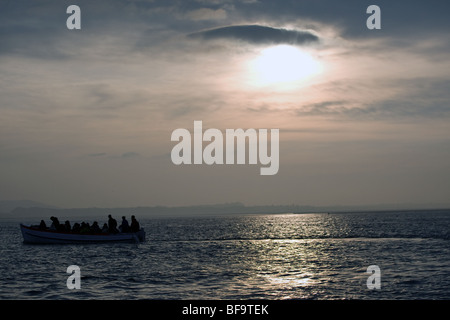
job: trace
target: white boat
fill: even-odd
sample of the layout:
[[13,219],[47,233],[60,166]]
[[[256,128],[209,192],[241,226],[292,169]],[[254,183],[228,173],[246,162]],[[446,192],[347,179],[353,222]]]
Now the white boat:
[[20,226],[23,237],[25,243],[44,244],[69,244],[92,243],[128,242],[137,243],[145,241],[145,232],[142,227],[137,233],[97,234],[84,234],[65,232],[56,231],[48,229],[42,230],[37,227],[20,224]]

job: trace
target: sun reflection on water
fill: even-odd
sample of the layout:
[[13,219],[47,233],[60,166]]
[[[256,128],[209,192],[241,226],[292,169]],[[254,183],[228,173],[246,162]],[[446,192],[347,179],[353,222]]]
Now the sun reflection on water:
[[311,296],[311,290],[317,290],[316,285],[320,284],[323,274],[318,274],[326,271],[320,262],[324,253],[321,251],[322,245],[318,245],[314,240],[286,239],[261,241],[264,243],[254,244],[259,247],[263,244],[264,250],[260,250],[260,254],[252,259],[252,263],[256,270],[256,277],[260,279],[259,285],[263,285],[264,290],[271,292],[279,298],[287,299],[296,298],[302,298],[306,296]]

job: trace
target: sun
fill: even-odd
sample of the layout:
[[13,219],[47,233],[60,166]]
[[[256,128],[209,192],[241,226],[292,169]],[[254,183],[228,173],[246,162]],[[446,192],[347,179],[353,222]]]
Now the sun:
[[319,74],[322,70],[321,64],[312,56],[308,53],[290,45],[279,45],[263,49],[255,59],[251,61],[250,66],[252,77],[251,81],[253,85],[260,86],[269,86],[287,89],[308,79],[315,75]]

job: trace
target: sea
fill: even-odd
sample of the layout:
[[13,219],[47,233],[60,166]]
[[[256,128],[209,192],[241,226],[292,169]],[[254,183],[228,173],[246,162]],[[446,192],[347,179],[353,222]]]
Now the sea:
[[[147,234],[145,243],[134,243],[66,245],[40,245],[24,244],[18,223],[39,224],[41,218],[28,219],[0,218],[0,300],[82,300],[86,299],[103,300],[283,300],[299,299],[308,300],[450,300],[450,210],[422,210],[418,211],[355,212],[336,213],[215,215],[137,218]],[[79,266],[80,288],[70,289],[67,282],[73,273],[66,272],[69,266]],[[102,226],[107,217],[88,217],[82,221],[90,222],[97,220]]]

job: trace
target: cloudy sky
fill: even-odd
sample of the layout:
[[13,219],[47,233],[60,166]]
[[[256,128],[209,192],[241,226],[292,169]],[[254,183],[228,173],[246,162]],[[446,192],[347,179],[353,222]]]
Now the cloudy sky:
[[[208,204],[240,201],[246,205],[263,204],[349,205],[405,203],[438,205],[450,203],[450,23],[448,16],[450,5],[447,1],[364,1],[304,0],[286,1],[264,0],[203,0],[189,1],[127,0],[95,1],[5,0],[0,2],[0,200],[29,199],[63,207],[97,207]],[[171,141],[171,133],[179,127],[193,131],[194,120],[202,120],[204,129],[275,128],[280,130],[280,166],[276,176],[259,175],[260,165],[173,165],[170,154],[176,143]],[[376,3],[381,9],[381,30],[368,30],[366,7]],[[81,30],[68,30],[66,8],[75,3],[81,8]]]

